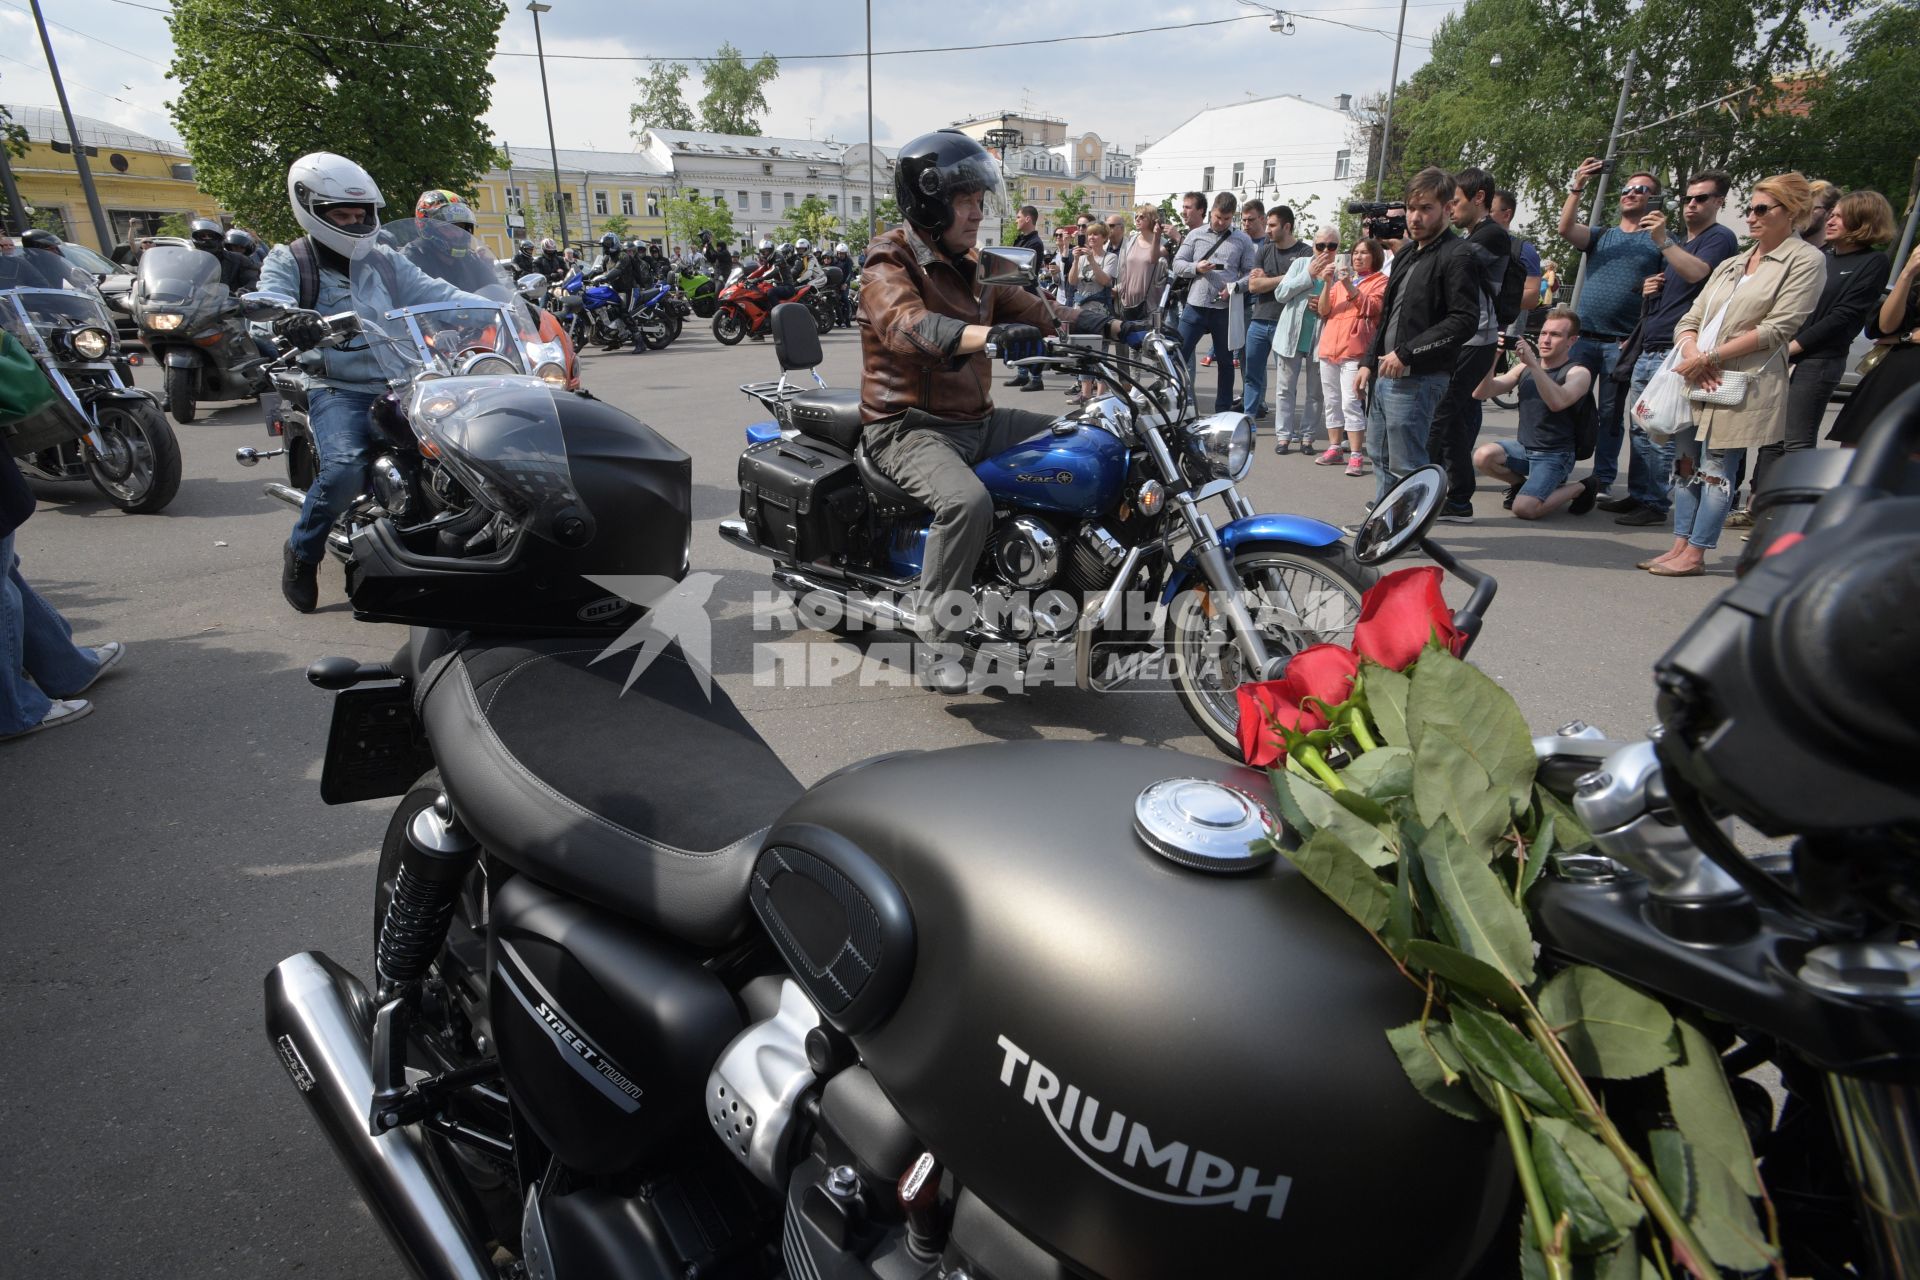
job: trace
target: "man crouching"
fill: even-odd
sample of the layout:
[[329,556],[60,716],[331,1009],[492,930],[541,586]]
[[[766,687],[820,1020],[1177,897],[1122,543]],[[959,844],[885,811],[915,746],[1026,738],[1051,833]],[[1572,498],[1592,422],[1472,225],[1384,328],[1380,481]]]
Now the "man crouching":
[[1549,314],[1540,332],[1538,350],[1522,338],[1515,352],[1518,362],[1504,374],[1490,369],[1472,394],[1483,401],[1519,389],[1519,440],[1490,442],[1475,449],[1473,457],[1476,470],[1509,485],[1505,505],[1520,519],[1537,520],[1566,506],[1573,515],[1584,515],[1592,509],[1599,489],[1592,476],[1571,482],[1583,414],[1589,431],[1595,411],[1592,374],[1586,365],[1568,363],[1572,347],[1580,332],[1578,316],[1569,308],[1556,308]]

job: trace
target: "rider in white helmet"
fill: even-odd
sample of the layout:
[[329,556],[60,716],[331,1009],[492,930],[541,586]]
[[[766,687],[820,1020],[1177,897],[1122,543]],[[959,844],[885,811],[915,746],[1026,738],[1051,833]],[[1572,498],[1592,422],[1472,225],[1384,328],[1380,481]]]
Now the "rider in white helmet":
[[[294,217],[306,235],[273,248],[261,268],[259,289],[293,298],[301,309],[280,322],[276,335],[296,348],[313,349],[327,334],[321,316],[354,310],[349,264],[368,253],[383,253],[392,267],[377,274],[392,284],[384,301],[403,305],[468,299],[470,295],[424,274],[401,254],[373,243],[385,201],[372,177],[358,164],[334,153],[318,152],[301,157],[290,166],[286,185]],[[364,338],[304,355],[301,361],[311,375],[308,418],[321,465],[284,551],[282,589],[289,603],[299,612],[311,612],[317,602],[316,568],[325,551],[327,535],[338,514],[365,488],[365,471],[374,449],[369,411],[388,388],[380,364]]]

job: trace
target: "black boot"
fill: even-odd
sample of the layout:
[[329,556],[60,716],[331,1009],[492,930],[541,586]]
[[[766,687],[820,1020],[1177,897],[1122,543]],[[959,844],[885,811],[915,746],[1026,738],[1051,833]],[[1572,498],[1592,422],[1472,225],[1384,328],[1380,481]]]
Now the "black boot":
[[287,602],[299,613],[311,613],[317,605],[317,565],[299,560],[289,543],[283,550],[282,590]]

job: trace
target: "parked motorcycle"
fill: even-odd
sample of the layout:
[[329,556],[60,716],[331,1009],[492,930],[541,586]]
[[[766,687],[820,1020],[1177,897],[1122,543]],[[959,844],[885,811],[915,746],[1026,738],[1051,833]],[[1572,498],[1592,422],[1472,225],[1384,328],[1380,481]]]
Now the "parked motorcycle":
[[[763,338],[770,332],[771,313],[777,304],[772,295],[771,277],[761,268],[749,273],[740,273],[737,268],[735,274],[720,292],[712,323],[714,337],[724,345],[736,345],[746,337]],[[814,290],[803,282],[785,301],[799,303],[814,322],[817,332],[821,331],[817,303],[813,300]]]
[[[417,629],[392,665],[323,658],[308,678],[337,694],[321,792],[333,803],[400,794],[375,870],[373,989],[317,951],[292,955],[266,976],[266,1026],[274,1053],[408,1266],[420,1277],[997,1277],[1339,1276],[1367,1280],[1509,1280],[1519,1199],[1501,1128],[1446,1116],[1411,1089],[1382,1033],[1420,1017],[1422,999],[1341,910],[1265,843],[1296,838],[1267,804],[1268,779],[1227,762],[1118,743],[1032,741],[892,754],[845,767],[803,791],[734,707],[671,648],[627,678],[590,642]],[[1556,856],[1533,890],[1543,965],[1595,964],[1707,1017],[1731,1079],[1771,1063],[1785,1102],[1737,1084],[1792,1275],[1909,1277],[1920,1248],[1914,1109],[1920,1038],[1913,935],[1920,926],[1920,795],[1908,764],[1920,747],[1910,696],[1887,714],[1912,665],[1920,499],[1892,498],[1920,434],[1920,390],[1892,433],[1879,428],[1805,535],[1716,603],[1660,663],[1662,737],[1626,744],[1576,725],[1535,742],[1542,782],[1578,812],[1599,852]],[[1368,518],[1355,554],[1375,566],[1417,546],[1473,590],[1455,625],[1477,633],[1497,586],[1428,538],[1446,482],[1432,467],[1406,478]],[[1799,841],[1789,855],[1749,860],[1718,825],[1727,812]],[[1684,1162],[1661,1172],[1682,1204],[1694,1184]]]
[[678,274],[676,285],[677,290],[688,302],[693,315],[701,319],[710,319],[718,307],[718,287],[710,271],[683,267]]
[[175,496],[182,476],[178,442],[154,395],[133,385],[132,372],[118,345],[114,322],[90,275],[59,255],[15,247],[0,260],[0,322],[30,353],[58,395],[38,412],[6,428],[6,446],[29,475],[48,481],[91,482],[111,503],[130,513],[144,514],[162,511]]
[[665,279],[636,290],[631,313],[642,338],[649,350],[663,350],[680,336],[686,315],[691,314],[691,304]]
[[[1174,343],[1155,333],[1123,360],[1096,334],[1057,338],[1034,364],[1110,381],[1130,393],[1107,397],[974,468],[1000,513],[973,580],[974,621],[964,643],[1014,673],[1070,673],[1075,686],[1100,693],[1139,672],[1157,637],[1176,695],[1196,723],[1222,751],[1238,756],[1236,689],[1310,645],[1349,637],[1372,573],[1355,561],[1338,528],[1300,515],[1258,514],[1236,489],[1252,465],[1253,427],[1242,413],[1195,416],[1184,363]],[[741,387],[775,414],[775,423],[751,426],[739,467],[741,514],[719,525],[726,541],[774,560],[773,582],[798,594],[833,600],[855,624],[909,630],[931,513],[872,463],[860,446],[859,392],[790,383],[786,373],[816,366],[822,353],[804,310],[776,308],[775,339],[783,379]],[[1217,497],[1226,508],[1226,522],[1217,526],[1201,505]]]
[[251,335],[239,304],[222,281],[220,259],[199,249],[156,244],[141,256],[132,301],[133,313],[154,362],[164,368],[165,404],[176,423],[192,423],[201,399],[232,400],[256,397],[267,386],[262,370],[266,360]]
[[590,342],[596,342],[608,350],[632,345],[635,338],[629,318],[623,314],[618,291],[610,286],[598,284],[588,285],[577,268],[561,286],[570,299],[570,331],[575,347],[583,349]]

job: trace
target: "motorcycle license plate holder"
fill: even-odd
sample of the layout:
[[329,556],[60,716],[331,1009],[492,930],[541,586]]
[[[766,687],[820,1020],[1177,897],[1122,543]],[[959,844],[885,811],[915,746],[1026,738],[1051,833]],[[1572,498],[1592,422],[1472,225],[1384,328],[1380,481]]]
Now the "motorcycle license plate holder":
[[411,683],[344,690],[335,695],[320,790],[323,801],[330,805],[401,796],[433,765],[432,755],[414,713]]

